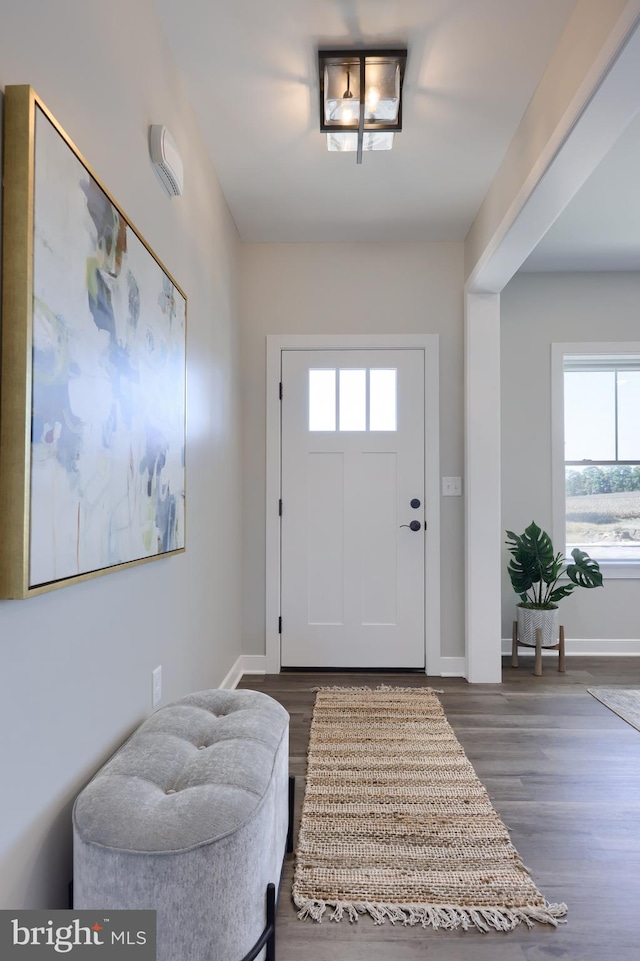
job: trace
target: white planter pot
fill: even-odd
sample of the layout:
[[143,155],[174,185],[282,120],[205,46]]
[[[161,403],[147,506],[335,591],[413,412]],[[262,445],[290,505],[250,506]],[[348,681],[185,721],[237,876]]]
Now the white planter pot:
[[518,606],[517,611],[518,637],[519,643],[532,646],[536,646],[536,629],[542,629],[542,647],[552,647],[558,644],[559,632],[559,609],[545,610],[528,609]]

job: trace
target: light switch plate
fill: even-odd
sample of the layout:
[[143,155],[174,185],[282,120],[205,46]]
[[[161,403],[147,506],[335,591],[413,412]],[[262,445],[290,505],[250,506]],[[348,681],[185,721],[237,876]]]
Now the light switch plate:
[[462,492],[462,477],[442,477],[442,496],[461,496]]

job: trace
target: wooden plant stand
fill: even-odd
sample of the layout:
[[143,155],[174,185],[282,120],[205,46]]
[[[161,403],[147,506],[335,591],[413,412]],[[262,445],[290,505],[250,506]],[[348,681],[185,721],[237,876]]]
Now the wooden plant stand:
[[519,640],[517,620],[513,622],[511,667],[518,668],[518,647],[523,646],[535,649],[534,676],[542,676],[543,672],[542,661],[542,650],[558,650],[558,672],[565,673],[565,641],[564,626],[560,624],[559,631],[559,639],[558,644],[552,646],[548,645],[542,646],[542,630],[539,628],[535,630],[536,640],[535,645],[525,643]]

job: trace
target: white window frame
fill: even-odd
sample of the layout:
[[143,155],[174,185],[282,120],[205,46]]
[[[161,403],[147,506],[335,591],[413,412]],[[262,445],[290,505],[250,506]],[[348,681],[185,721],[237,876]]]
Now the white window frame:
[[[551,369],[552,402],[551,407],[552,475],[552,518],[554,544],[564,552],[566,547],[565,460],[564,455],[564,358],[580,354],[591,355],[640,355],[640,342],[574,342],[552,344]],[[640,560],[634,561],[598,560],[605,579],[640,579]]]

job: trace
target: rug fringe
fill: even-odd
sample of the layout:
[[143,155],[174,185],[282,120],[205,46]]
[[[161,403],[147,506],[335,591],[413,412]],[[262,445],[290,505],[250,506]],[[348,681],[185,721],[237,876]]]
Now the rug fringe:
[[362,692],[369,691],[415,693],[431,693],[442,694],[445,690],[428,687],[417,687],[395,686],[381,684],[375,687],[367,686],[343,686],[339,685],[329,686],[317,686],[310,689],[313,693],[324,691],[333,692]]
[[418,925],[446,930],[475,928],[484,933],[494,930],[501,931],[511,931],[523,922],[531,929],[536,922],[557,925],[566,921],[567,905],[563,903],[553,904],[545,901],[543,906],[528,906],[517,908],[495,907],[466,907],[447,905],[386,904],[369,902],[357,902],[300,898],[294,895],[293,900],[298,910],[298,917],[302,920],[310,918],[320,924],[328,909],[332,909],[327,916],[329,920],[339,922],[346,914],[350,922],[357,922],[359,915],[369,914],[376,925],[388,921],[410,926]]

